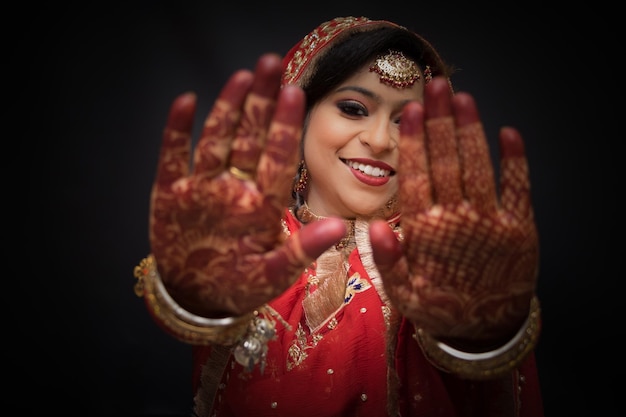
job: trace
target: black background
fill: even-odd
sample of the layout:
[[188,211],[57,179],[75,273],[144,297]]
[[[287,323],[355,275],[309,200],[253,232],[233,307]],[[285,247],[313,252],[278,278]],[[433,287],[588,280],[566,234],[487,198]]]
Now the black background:
[[369,6],[314,5],[290,2],[244,6],[235,2],[218,6],[208,2],[156,4],[137,2],[123,6],[110,3],[90,3],[86,8],[63,6],[33,7],[21,28],[6,39],[26,40],[21,55],[7,65],[25,65],[20,78],[5,78],[8,87],[20,89],[18,114],[25,118],[24,129],[5,137],[24,148],[11,163],[26,163],[29,180],[26,190],[28,210],[17,209],[27,222],[9,224],[21,239],[7,265],[15,265],[5,282],[20,282],[17,296],[6,297],[14,305],[5,318],[7,338],[24,359],[8,354],[4,360],[16,370],[12,400],[24,414],[103,416],[184,416],[191,412],[191,349],[161,332],[148,316],[142,301],[133,294],[133,268],[149,251],[147,226],[148,200],[163,128],[171,100],[183,91],[194,90],[199,94],[198,128],[227,77],[237,68],[253,68],[259,55],[271,51],[282,54],[318,24],[333,17],[350,15],[397,21],[427,37],[447,61],[460,69],[452,78],[455,88],[475,94],[492,145],[500,125],[515,125],[524,135],[531,170],[532,194],[541,241],[540,295],[543,311],[543,332],[536,350],[547,416],[609,416],[619,400],[619,386],[611,376],[620,374],[624,330],[620,318],[618,285],[624,274],[618,261],[622,255],[619,176],[623,133],[615,130],[619,107],[612,104],[620,95],[623,72],[608,54],[616,38],[609,8],[600,13],[581,8],[550,12],[525,5],[483,9],[473,3],[463,6],[378,2]]

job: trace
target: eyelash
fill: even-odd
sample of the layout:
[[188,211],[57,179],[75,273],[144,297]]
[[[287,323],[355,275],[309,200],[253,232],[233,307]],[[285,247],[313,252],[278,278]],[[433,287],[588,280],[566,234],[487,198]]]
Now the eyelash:
[[344,102],[338,102],[337,106],[341,112],[350,116],[367,116],[368,114],[367,109],[363,106],[356,102],[350,101],[346,101]]
[[[359,117],[368,116],[369,114],[366,107],[357,102],[351,101],[346,101],[342,102],[338,102],[337,106],[341,112],[349,116],[354,117]],[[399,117],[393,121],[397,124],[400,124],[401,118]]]

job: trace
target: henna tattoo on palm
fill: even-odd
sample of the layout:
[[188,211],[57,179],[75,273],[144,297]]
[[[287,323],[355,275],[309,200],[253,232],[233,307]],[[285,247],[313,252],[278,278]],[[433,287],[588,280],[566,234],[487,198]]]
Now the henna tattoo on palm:
[[[511,331],[527,314],[536,283],[539,252],[538,237],[531,206],[528,168],[520,135],[513,129],[504,129],[500,136],[501,170],[500,195],[498,199],[485,133],[474,108],[465,107],[474,120],[459,124],[450,110],[427,119],[422,126],[413,122],[404,127],[404,138],[400,144],[400,201],[402,208],[402,257],[392,265],[379,265],[388,295],[401,312],[435,337],[481,339],[497,338]],[[452,100],[441,95],[430,100]],[[410,113],[417,118],[422,117],[416,113]]]

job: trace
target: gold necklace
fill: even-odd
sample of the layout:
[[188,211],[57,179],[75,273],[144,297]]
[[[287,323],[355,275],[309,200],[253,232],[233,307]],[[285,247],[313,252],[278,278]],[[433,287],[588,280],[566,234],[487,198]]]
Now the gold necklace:
[[[347,231],[346,236],[339,241],[335,246],[335,249],[339,250],[350,247],[354,241],[355,227],[355,220],[349,220],[343,219],[344,223],[346,226]],[[297,210],[296,216],[302,223],[306,224],[315,221],[326,219],[327,217],[320,216],[312,212],[308,206],[306,202],[301,206]]]

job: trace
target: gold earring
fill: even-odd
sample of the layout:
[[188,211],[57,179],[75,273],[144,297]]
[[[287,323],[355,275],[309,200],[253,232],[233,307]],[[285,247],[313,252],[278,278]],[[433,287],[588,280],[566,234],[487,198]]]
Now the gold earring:
[[296,183],[294,185],[294,191],[297,193],[303,193],[306,189],[308,185],[308,171],[304,159],[302,159],[299,164],[297,179]]

